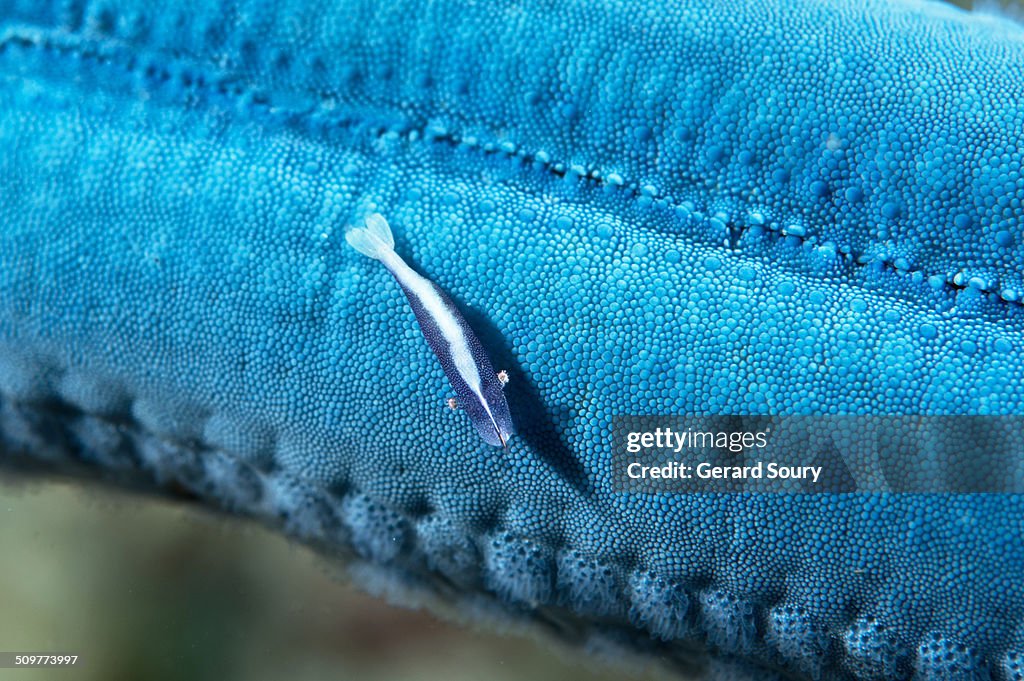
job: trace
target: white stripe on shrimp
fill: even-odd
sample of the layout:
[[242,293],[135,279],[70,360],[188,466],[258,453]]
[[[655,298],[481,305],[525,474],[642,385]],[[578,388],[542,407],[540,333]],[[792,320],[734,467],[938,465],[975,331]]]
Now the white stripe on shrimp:
[[452,301],[441,289],[408,266],[394,250],[394,239],[388,222],[378,213],[366,217],[365,227],[352,227],[346,233],[346,241],[357,251],[384,264],[402,288],[414,311],[422,333],[441,364],[464,409],[485,441],[496,446],[504,446],[513,429],[507,404],[502,389],[507,379],[506,373],[496,374],[481,344]]

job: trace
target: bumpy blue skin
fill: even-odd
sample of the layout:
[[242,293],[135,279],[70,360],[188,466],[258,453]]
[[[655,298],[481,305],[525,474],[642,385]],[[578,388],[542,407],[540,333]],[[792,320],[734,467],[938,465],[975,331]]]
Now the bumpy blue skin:
[[[495,609],[724,673],[746,668],[804,678],[1024,679],[1024,501],[1019,496],[625,495],[611,489],[609,423],[621,413],[1021,413],[1024,396],[1024,235],[1021,228],[1024,33],[1014,26],[923,3],[774,1],[517,3],[401,2],[60,2],[51,7],[3,0],[0,57],[0,424],[8,464],[80,471],[191,494],[222,508],[280,524],[285,531],[457,603],[491,603]],[[484,444],[464,416],[444,409],[448,386],[388,272],[345,247],[342,228],[373,210],[394,227],[400,253],[457,300],[499,368],[510,369],[509,400],[518,431],[507,453]]]

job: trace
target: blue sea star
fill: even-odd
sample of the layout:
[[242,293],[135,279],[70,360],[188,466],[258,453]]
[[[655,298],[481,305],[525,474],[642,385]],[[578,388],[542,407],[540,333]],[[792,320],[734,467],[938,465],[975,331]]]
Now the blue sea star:
[[[1024,501],[1020,496],[836,495],[625,495],[612,490],[608,435],[611,416],[629,413],[1021,413],[1024,396],[1020,134],[1024,35],[1017,26],[929,3],[792,1],[492,3],[420,2],[0,2],[0,207],[0,431],[8,464],[79,470],[193,495],[225,509],[281,524],[288,533],[408,585],[642,650],[811,678],[1024,679]],[[517,435],[508,454],[492,449],[443,404],[448,387],[389,276],[343,246],[342,228],[374,211],[385,215],[420,271],[454,296],[499,368],[506,366]]]

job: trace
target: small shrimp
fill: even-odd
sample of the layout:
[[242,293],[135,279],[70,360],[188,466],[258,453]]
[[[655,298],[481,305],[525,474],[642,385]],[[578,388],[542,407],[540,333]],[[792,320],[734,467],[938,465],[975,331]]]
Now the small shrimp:
[[424,337],[440,363],[458,397],[457,404],[465,411],[483,439],[489,444],[507,448],[507,440],[514,431],[503,389],[508,379],[506,372],[496,373],[480,342],[449,296],[433,283],[410,268],[394,251],[394,238],[388,222],[379,214],[371,214],[365,220],[365,227],[350,227],[345,236],[349,245],[363,255],[380,261],[398,282],[410,303]]

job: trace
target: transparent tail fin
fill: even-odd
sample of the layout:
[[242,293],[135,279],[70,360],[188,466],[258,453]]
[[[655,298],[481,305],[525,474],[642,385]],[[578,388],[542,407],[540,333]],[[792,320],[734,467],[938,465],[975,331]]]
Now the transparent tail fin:
[[375,213],[365,217],[365,227],[350,227],[345,235],[346,240],[350,246],[365,256],[379,260],[385,253],[393,251],[395,243],[393,235],[389,225],[382,215]]

